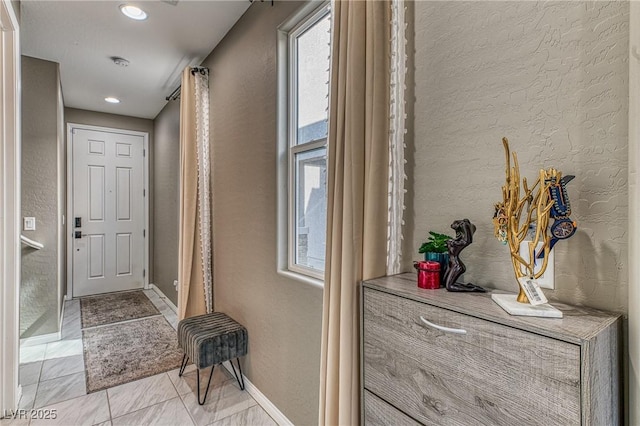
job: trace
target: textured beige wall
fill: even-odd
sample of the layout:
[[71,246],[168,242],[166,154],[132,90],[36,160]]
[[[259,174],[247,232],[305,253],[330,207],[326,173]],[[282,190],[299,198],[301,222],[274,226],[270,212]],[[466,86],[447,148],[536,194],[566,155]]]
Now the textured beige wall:
[[154,251],[154,284],[177,305],[177,292],[172,282],[178,278],[178,227],[179,207],[180,125],[180,101],[174,101],[167,104],[154,120],[154,162],[153,167],[155,171],[153,184],[154,198]]
[[478,226],[474,242],[461,256],[469,269],[464,280],[515,292],[516,288],[507,248],[494,239],[492,223],[493,204],[502,198],[500,188],[504,181],[504,160],[501,137],[506,135],[519,156],[522,176],[533,178],[539,168],[555,167],[577,178],[567,186],[573,210],[572,218],[578,221],[579,231],[570,239],[556,245],[556,291],[546,294],[562,301],[627,312],[627,240],[628,37],[629,5],[623,2],[415,2],[415,96],[414,153],[409,152],[412,208],[408,213],[407,239],[411,242],[412,252],[405,255],[405,261],[418,258],[417,249],[429,230],[446,231],[454,219],[467,217]]
[[22,131],[21,190],[22,216],[32,216],[36,218],[36,231],[22,231],[25,236],[44,244],[44,248],[38,251],[22,245],[21,270],[22,275],[20,291],[20,332],[22,338],[57,332],[59,328],[61,272],[58,270],[63,260],[59,258],[59,212],[63,209],[59,202],[59,174],[64,172],[58,169],[59,133],[61,124],[59,112],[60,94],[59,68],[58,63],[22,56]]
[[[85,110],[67,107],[64,112],[65,116],[65,136],[67,132],[66,126],[70,123],[96,126],[135,131],[146,132],[149,134],[149,196],[149,230],[153,229],[154,225],[154,210],[152,207],[154,202],[153,193],[154,171],[153,167],[154,161],[154,120]],[[154,272],[154,232],[147,232],[150,238],[149,243],[149,282],[153,284],[154,280],[153,270]]]
[[322,290],[278,275],[276,269],[276,28],[303,3],[276,1],[274,7],[268,2],[255,2],[203,63],[210,68],[211,130],[213,173],[214,272],[215,309],[227,313],[247,327],[249,336],[249,352],[244,362],[244,373],[295,425],[317,424],[321,327]]
[[[629,228],[630,239],[629,256],[629,274],[630,278],[629,287],[628,322],[628,374],[629,378],[628,395],[628,417],[625,424],[632,425],[640,425],[640,263],[636,261],[640,255],[640,238],[638,238],[640,229],[640,217],[637,213],[640,209],[640,180],[638,174],[640,167],[640,122],[637,118],[629,120],[629,199],[630,205]],[[640,48],[640,2],[630,2],[630,59],[629,82],[630,86],[629,117],[637,117],[640,112],[640,57],[636,54]]]

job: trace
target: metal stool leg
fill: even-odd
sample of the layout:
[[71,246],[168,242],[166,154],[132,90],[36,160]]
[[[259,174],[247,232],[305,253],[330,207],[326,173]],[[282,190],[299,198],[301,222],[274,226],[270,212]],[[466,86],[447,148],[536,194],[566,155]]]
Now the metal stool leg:
[[200,371],[198,368],[197,373],[197,379],[198,397],[198,401],[199,405],[203,405],[205,403],[209,390],[210,385],[212,378],[215,366],[214,364],[211,368],[209,379],[208,381],[206,390],[203,398],[201,402],[200,397]]
[[179,372],[179,377],[181,377],[182,376],[187,365],[189,359],[185,352],[182,361],[181,366]]
[[239,358],[236,358],[239,371],[239,378],[234,367],[232,360],[229,360],[230,363],[236,379],[239,385],[241,390],[245,390],[244,380],[242,374]]

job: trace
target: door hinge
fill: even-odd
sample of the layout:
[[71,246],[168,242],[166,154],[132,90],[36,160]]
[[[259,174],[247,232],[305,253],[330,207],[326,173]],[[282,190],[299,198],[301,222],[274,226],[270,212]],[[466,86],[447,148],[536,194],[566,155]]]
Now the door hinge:
[[146,275],[146,269],[143,269],[143,279]]
[[146,189],[143,189],[143,197],[146,197]]
[[143,229],[143,237],[146,237],[146,229]]
[[146,149],[143,149],[143,157],[146,157]]

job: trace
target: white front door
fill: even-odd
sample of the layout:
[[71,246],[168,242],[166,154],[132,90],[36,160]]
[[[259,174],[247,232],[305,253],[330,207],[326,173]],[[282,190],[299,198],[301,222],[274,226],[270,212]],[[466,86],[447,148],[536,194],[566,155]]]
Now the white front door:
[[138,134],[131,134],[73,128],[72,133],[73,202],[69,218],[72,230],[73,297],[140,288],[144,287],[145,233],[144,143],[144,137]]

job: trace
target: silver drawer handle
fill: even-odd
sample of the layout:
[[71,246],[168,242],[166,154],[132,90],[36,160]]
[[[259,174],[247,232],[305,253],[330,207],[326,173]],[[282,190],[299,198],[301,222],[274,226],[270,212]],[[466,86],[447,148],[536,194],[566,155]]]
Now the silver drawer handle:
[[459,329],[446,327],[435,324],[425,319],[424,317],[420,316],[421,321],[427,325],[431,327],[445,332],[459,334],[467,334],[467,331],[463,329]]

